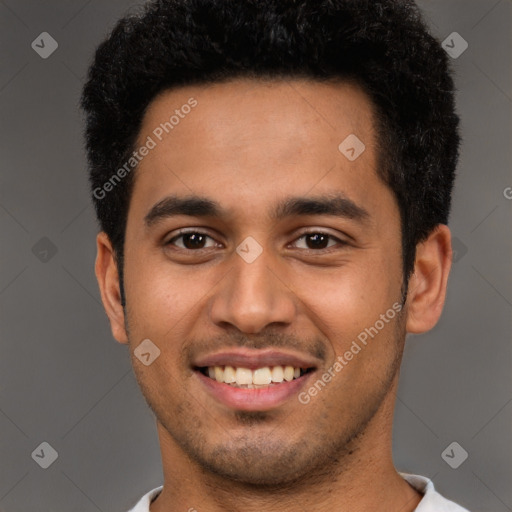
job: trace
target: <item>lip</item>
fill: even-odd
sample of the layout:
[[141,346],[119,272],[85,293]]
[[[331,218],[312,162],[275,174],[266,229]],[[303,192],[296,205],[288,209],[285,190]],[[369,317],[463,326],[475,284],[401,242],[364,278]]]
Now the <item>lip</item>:
[[292,352],[270,349],[259,349],[237,348],[239,349],[226,350],[204,356],[199,358],[192,363],[195,370],[199,367],[223,366],[244,367],[252,370],[267,366],[271,367],[279,365],[286,366],[291,366],[305,369],[312,368],[316,369],[319,365],[319,361]]
[[263,388],[252,389],[244,388],[238,388],[224,383],[220,383],[196,370],[194,373],[204,387],[207,393],[211,395],[214,399],[228,408],[245,411],[265,411],[275,409],[282,405],[292,397],[297,395],[307,384],[309,380],[317,371],[312,371],[305,374],[298,378],[288,382],[284,381],[281,383]]

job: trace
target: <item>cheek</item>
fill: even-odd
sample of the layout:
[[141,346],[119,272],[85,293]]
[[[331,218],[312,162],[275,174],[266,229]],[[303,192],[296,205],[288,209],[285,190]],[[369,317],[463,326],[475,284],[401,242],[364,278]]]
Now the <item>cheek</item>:
[[[210,269],[200,270],[192,265],[186,266],[180,266],[172,263],[160,255],[150,254],[138,261],[134,258],[126,263],[126,299],[129,306],[128,320],[132,334],[158,340],[167,348],[171,344],[171,340],[182,339],[201,313],[201,309],[204,305],[205,297],[214,290],[223,274]],[[173,341],[172,346],[178,347]]]
[[[395,323],[397,318],[396,311],[392,306],[398,307],[400,283],[390,276],[397,270],[392,267],[391,259],[374,257],[365,264],[351,262],[331,273],[319,274],[313,279],[304,275],[296,282],[307,283],[314,282],[314,286],[293,286],[305,306],[304,313],[328,339],[333,349],[332,358],[343,355],[352,349],[357,355],[350,355],[350,370],[343,372],[357,374],[361,369],[379,371],[380,366],[387,366],[394,356],[396,341]],[[352,345],[353,342],[359,343],[360,349]],[[380,315],[385,315],[384,321]]]
[[149,337],[158,335],[160,338],[182,316],[187,307],[188,294],[184,293],[182,280],[173,278],[168,266],[163,265],[154,258],[140,257],[132,251],[126,259],[125,266],[125,290],[128,309],[128,320],[132,334],[137,330],[137,335]]
[[166,337],[181,318],[185,317],[187,312],[192,306],[189,302],[191,298],[181,286],[181,284],[174,282],[170,283],[165,279],[161,278],[154,281],[140,279],[138,285],[133,286],[133,294],[126,299],[132,301],[132,310],[133,319],[137,325],[144,328],[147,332],[159,337]]
[[[388,263],[376,258],[367,264],[350,263],[330,273],[304,276],[295,284],[294,289],[299,291],[302,300],[309,305],[326,323],[339,329],[343,332],[353,331],[364,323],[363,327],[370,321],[375,322],[395,301],[399,283],[390,282],[390,273],[395,271],[389,268]],[[299,282],[307,282],[307,286],[299,285]]]

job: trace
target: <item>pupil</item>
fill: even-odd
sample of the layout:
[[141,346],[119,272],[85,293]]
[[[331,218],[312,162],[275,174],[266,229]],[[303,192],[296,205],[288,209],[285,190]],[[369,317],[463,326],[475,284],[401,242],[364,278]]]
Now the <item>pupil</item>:
[[[192,233],[188,234],[184,234],[183,236],[183,240],[184,244],[187,249],[202,248],[202,246],[200,246],[201,242],[204,242],[204,236],[200,234],[195,233]],[[200,240],[199,245],[198,244],[198,240]],[[191,243],[187,243],[191,241],[193,242]]]
[[311,234],[307,235],[307,239],[314,242],[313,243],[313,248],[326,248],[328,239],[328,236],[324,234],[317,233],[315,234]]
[[[184,234],[183,239],[185,247],[189,249],[199,248],[203,248],[201,244],[204,244],[204,237],[202,234],[194,233]],[[306,237],[309,242],[312,242],[309,244],[313,248],[326,248],[328,240],[328,236],[324,234],[316,233],[314,234],[308,234]]]

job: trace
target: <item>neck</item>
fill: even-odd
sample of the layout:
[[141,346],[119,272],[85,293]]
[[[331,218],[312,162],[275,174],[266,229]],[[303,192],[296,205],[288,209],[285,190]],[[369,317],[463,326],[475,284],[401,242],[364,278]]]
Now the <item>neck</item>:
[[225,479],[202,468],[184,453],[161,424],[157,422],[161,448],[164,474],[164,488],[150,508],[150,512],[172,512],[180,510],[208,512],[218,512],[228,510],[235,512],[269,512],[277,510],[284,512],[295,512],[299,509],[320,512],[336,510],[340,512],[379,511],[399,510],[403,512],[413,512],[423,497],[398,474],[393,464],[391,449],[391,431],[396,383],[379,410],[368,424],[364,432],[341,457],[334,456],[328,467],[317,468],[303,479],[278,488],[256,486]]

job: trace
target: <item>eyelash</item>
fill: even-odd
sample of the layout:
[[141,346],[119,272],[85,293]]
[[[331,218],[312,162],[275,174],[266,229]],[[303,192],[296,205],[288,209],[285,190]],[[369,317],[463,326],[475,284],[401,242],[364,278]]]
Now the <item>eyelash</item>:
[[[319,230],[315,230],[302,233],[299,237],[294,240],[297,241],[309,235],[313,235],[315,234],[327,236],[330,239],[339,243],[337,245],[342,247],[350,244],[334,236],[329,233]],[[211,236],[206,233],[200,231],[194,230],[188,231],[179,231],[179,234],[175,236],[165,243],[165,245],[174,245],[173,242],[182,237],[189,234],[195,234],[202,235],[214,240]],[[314,252],[316,253],[329,252],[337,247],[335,246],[325,248],[321,249],[301,249],[308,252]],[[199,252],[210,249],[212,248],[210,247],[198,249],[190,249],[178,247],[176,248],[183,251],[192,252]]]

